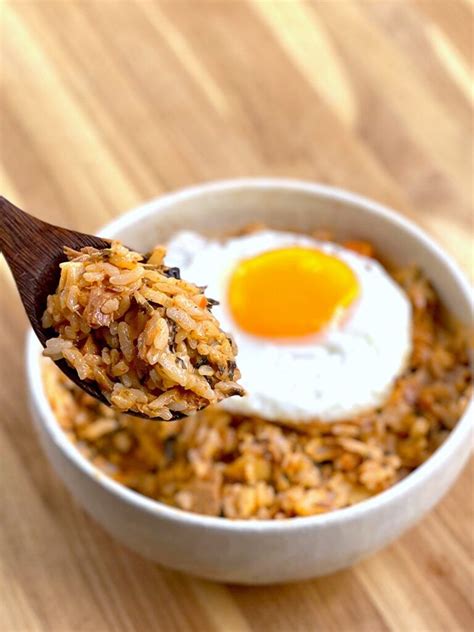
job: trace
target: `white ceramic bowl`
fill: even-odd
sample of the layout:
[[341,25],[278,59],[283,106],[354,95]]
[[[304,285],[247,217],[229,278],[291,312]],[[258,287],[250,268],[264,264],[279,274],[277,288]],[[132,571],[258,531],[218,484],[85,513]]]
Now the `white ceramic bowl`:
[[[148,499],[118,484],[96,470],[69,442],[57,424],[43,391],[39,367],[39,344],[31,333],[27,345],[27,363],[31,410],[44,448],[55,469],[80,504],[113,536],[139,553],[166,566],[213,580],[251,584],[286,582],[327,574],[350,565],[387,544],[420,519],[445,493],[459,474],[469,454],[471,442],[472,405],[446,441],[428,461],[391,489],[355,506],[323,515],[279,521],[235,521],[191,514]],[[117,219],[101,232],[106,236],[119,238],[132,247],[145,250],[184,227],[214,235],[260,219],[275,228],[313,229],[320,227],[334,228],[342,236],[367,238],[394,263],[414,262],[421,266],[432,280],[445,303],[458,319],[470,324],[473,312],[469,285],[453,261],[416,226],[378,204],[351,193],[321,185],[278,179],[256,179],[228,181],[201,185],[161,197]]]

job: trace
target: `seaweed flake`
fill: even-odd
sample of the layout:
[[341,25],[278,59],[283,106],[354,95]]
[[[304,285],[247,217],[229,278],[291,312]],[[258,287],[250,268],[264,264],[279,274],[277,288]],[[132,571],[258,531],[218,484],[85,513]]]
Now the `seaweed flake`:
[[206,297],[207,301],[207,306],[209,310],[213,309],[211,308],[220,304],[220,302],[212,298]]
[[166,276],[170,278],[174,278],[180,280],[181,278],[180,269],[177,267],[171,267],[164,270],[163,269],[163,274]]
[[207,364],[207,360],[205,356],[199,356],[197,360],[194,364],[195,369],[196,368],[199,368],[204,365]]
[[232,381],[234,378],[234,373],[237,366],[235,361],[230,360],[228,363],[228,371],[229,377]]
[[168,318],[166,320],[168,325],[169,333],[168,344],[170,349],[172,353],[174,353],[176,349],[175,341],[175,337],[177,333],[177,324],[172,320]]

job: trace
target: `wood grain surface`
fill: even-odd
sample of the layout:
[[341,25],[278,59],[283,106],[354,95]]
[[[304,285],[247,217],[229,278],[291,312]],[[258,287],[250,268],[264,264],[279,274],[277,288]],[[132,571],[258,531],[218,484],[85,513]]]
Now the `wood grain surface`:
[[[1,41],[1,193],[46,220],[88,233],[127,209],[163,192],[203,180],[256,175],[282,175],[341,185],[395,207],[427,229],[473,277],[472,202],[473,0],[247,1],[18,0],[0,3]],[[473,474],[472,463],[440,505],[396,543],[352,569],[313,581],[280,587],[254,588],[215,585],[160,568],[120,547],[78,508],[50,469],[33,434],[25,400],[23,343],[27,322],[5,263],[0,257],[0,630],[7,632],[197,631],[224,632],[351,631],[455,632],[473,629]]]

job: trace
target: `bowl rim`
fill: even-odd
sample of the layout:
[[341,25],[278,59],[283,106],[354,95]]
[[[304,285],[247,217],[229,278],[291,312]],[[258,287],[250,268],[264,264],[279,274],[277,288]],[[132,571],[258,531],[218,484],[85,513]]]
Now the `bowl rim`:
[[[278,520],[231,520],[227,518],[203,515],[186,511],[147,497],[120,484],[95,467],[75,446],[60,426],[49,403],[43,386],[40,356],[40,344],[31,329],[26,337],[26,355],[27,383],[32,405],[38,413],[38,417],[55,445],[83,474],[92,479],[104,489],[134,508],[159,518],[204,528],[248,533],[287,532],[336,525],[379,510],[428,479],[448,458],[458,445],[468,440],[471,429],[471,419],[474,415],[474,399],[471,400],[466,410],[443,444],[423,463],[406,477],[386,490],[354,505],[322,514]],[[471,287],[466,277],[457,264],[436,242],[414,223],[387,207],[366,197],[341,188],[297,179],[263,177],[259,178],[241,178],[212,181],[179,189],[159,196],[126,212],[103,227],[98,234],[104,236],[121,231],[130,225],[145,220],[162,209],[181,201],[208,194],[237,189],[276,189],[303,192],[360,207],[370,214],[379,217],[409,233],[441,261],[470,304],[470,310],[474,315],[474,301],[471,295]]]

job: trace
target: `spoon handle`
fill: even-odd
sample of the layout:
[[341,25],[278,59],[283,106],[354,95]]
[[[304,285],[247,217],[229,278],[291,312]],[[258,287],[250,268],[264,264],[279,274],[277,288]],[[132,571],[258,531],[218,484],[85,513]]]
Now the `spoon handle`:
[[38,308],[36,299],[38,287],[45,272],[49,269],[54,250],[57,250],[48,235],[48,225],[36,218],[29,215],[8,201],[5,197],[0,197],[0,250],[3,254],[11,270],[26,311],[31,321],[33,313],[35,316]]
[[0,196],[0,250],[4,255],[15,277],[19,273],[28,270],[30,275],[33,269],[38,269],[37,252],[38,243],[42,243],[41,233],[44,233],[47,226],[44,222],[26,213],[11,203],[5,198]]
[[54,291],[59,277],[59,264],[66,259],[64,252],[65,246],[77,249],[87,246],[102,248],[110,246],[108,241],[98,237],[77,232],[49,224],[24,212],[6,199],[0,196],[0,248],[11,270],[27,314],[39,338],[44,345],[45,335],[40,324],[41,316],[46,304],[47,295]]

